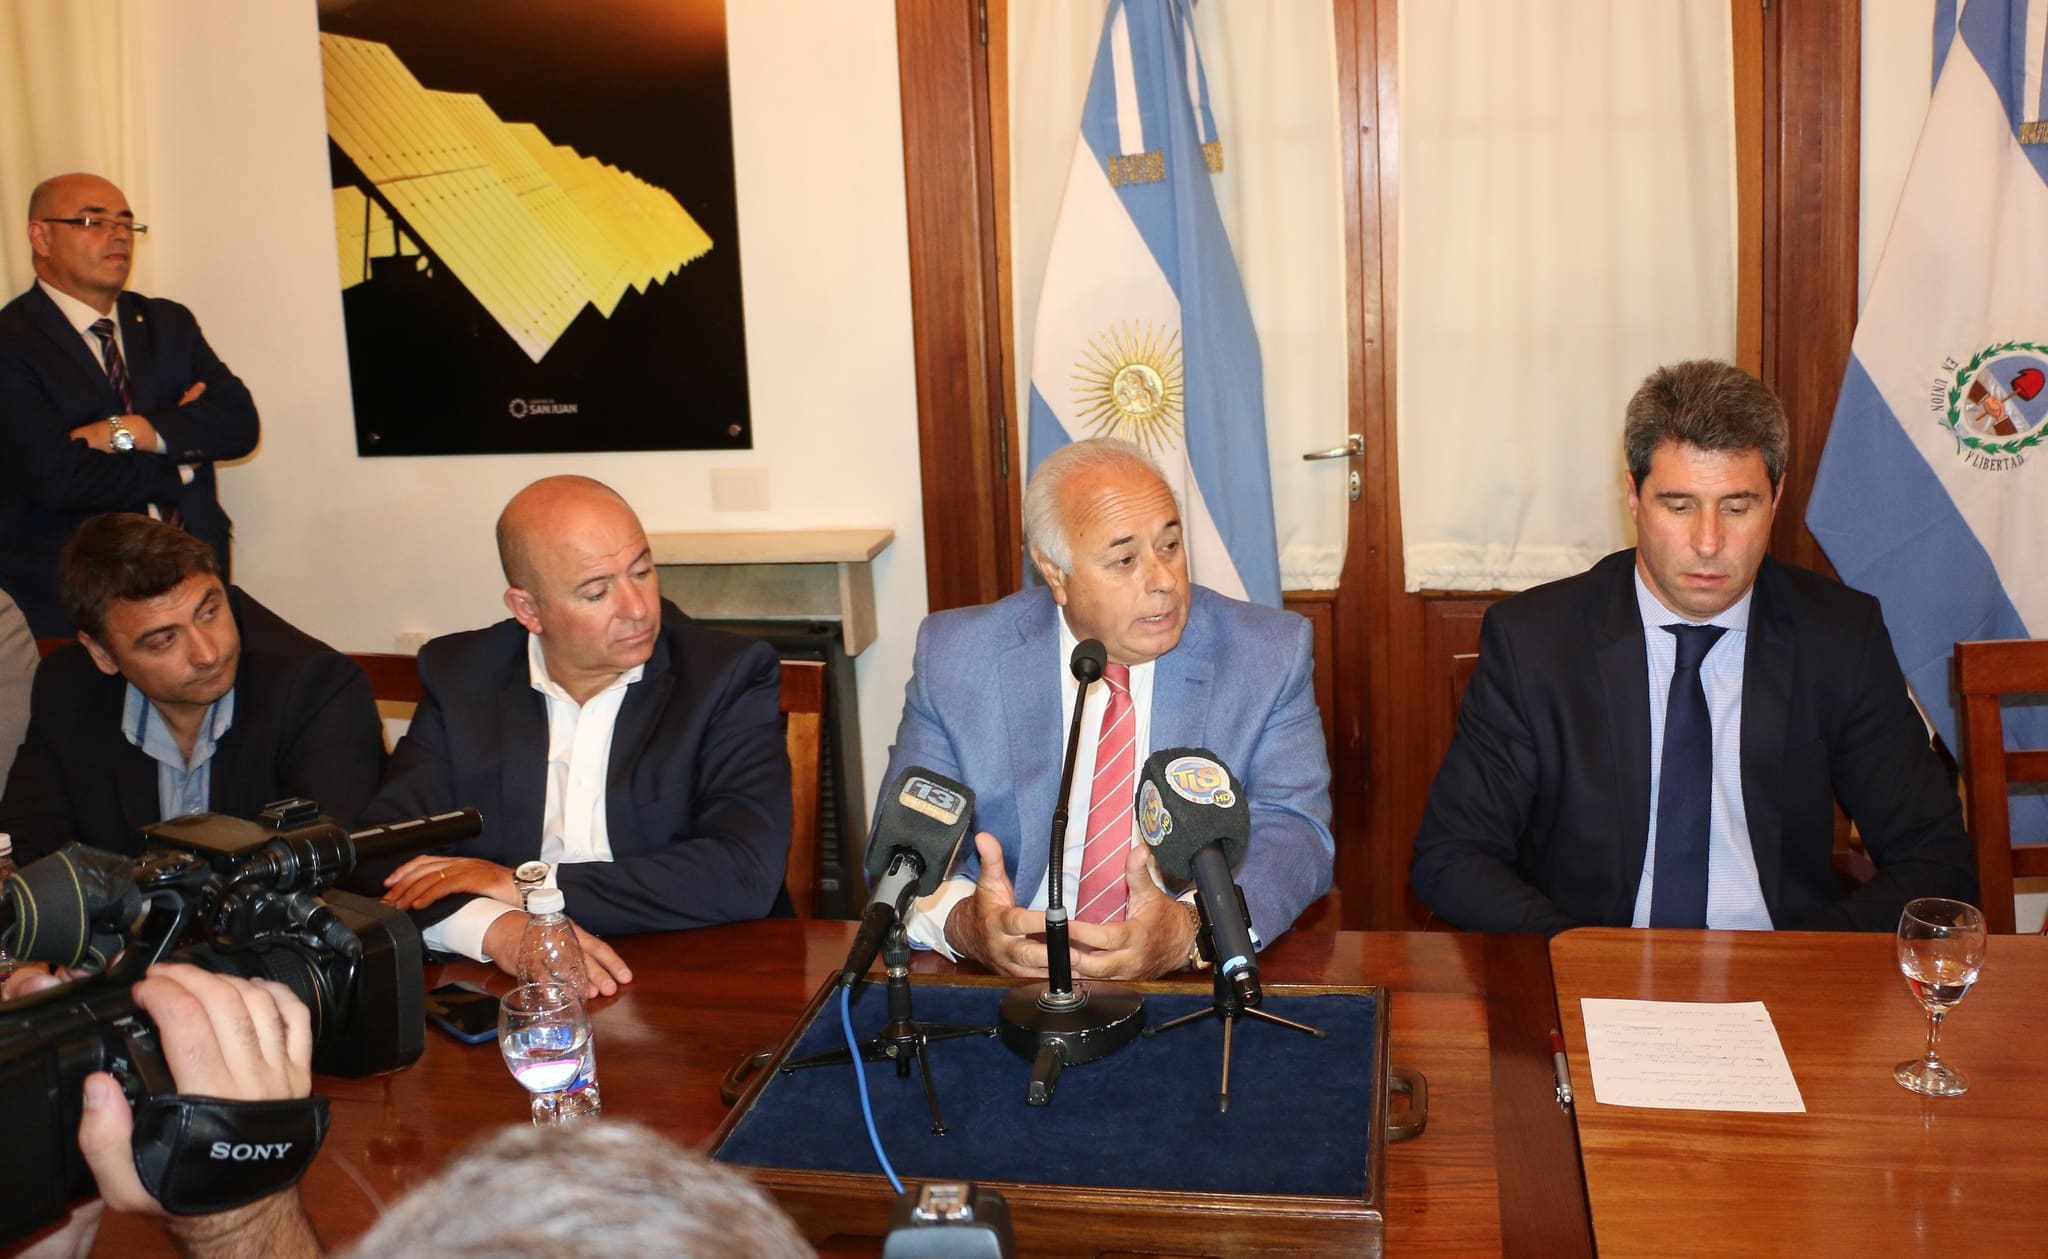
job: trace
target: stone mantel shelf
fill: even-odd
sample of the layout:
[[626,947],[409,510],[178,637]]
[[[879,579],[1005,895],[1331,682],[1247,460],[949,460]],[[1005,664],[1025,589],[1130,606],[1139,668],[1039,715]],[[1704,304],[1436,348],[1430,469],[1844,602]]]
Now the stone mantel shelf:
[[838,621],[847,655],[856,655],[875,639],[876,623],[870,562],[893,542],[893,529],[876,527],[797,530],[681,531],[648,535],[664,594],[697,617]]

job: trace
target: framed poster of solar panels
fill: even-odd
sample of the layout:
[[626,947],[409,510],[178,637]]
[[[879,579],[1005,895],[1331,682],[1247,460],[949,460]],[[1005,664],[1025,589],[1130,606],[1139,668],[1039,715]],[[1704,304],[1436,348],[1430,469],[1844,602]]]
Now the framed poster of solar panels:
[[364,456],[751,448],[723,0],[322,0],[319,23],[339,267],[358,449]]

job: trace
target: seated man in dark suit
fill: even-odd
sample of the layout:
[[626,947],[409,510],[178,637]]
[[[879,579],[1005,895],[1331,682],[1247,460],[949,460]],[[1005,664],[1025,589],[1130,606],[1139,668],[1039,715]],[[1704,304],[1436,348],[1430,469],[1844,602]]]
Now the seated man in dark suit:
[[32,860],[73,841],[132,855],[142,851],[138,828],[171,817],[204,810],[250,819],[271,801],[294,795],[312,798],[343,825],[351,825],[376,790],[383,761],[382,731],[367,677],[353,661],[290,626],[238,588],[223,585],[211,547],[175,527],[134,514],[109,514],[83,524],[59,559],[59,587],[79,641],[45,658],[34,679],[28,729],[0,800],[0,829],[13,835],[18,861]]
[[[374,823],[466,805],[482,810],[485,829],[448,853],[414,857],[382,878],[388,902],[414,912],[429,946],[511,968],[523,922],[513,868],[538,858],[580,929],[599,934],[674,930],[767,916],[781,897],[791,829],[790,774],[779,703],[779,661],[767,644],[701,627],[660,597],[650,546],[634,511],[608,487],[582,477],[551,477],[521,490],[499,517],[498,542],[512,620],[428,642],[417,661],[425,693],[366,820]],[[584,935],[592,982],[604,993],[631,976],[607,946]]]
[[[1578,925],[1891,930],[1911,897],[1976,897],[1973,857],[1954,792],[1933,755],[1874,599],[1765,555],[1789,446],[1782,407],[1762,382],[1723,362],[1693,361],[1657,370],[1629,402],[1624,440],[1638,547],[1609,556],[1586,573],[1525,592],[1489,610],[1478,662],[1415,843],[1410,882],[1424,903],[1462,929],[1557,932]],[[1836,800],[1857,823],[1877,875],[1845,896],[1831,865]]]
[[191,312],[175,302],[123,292],[142,233],[119,188],[95,175],[69,174],[45,180],[30,197],[28,232],[37,282],[0,311],[0,587],[13,595],[39,638],[70,633],[54,582],[58,552],[84,519],[109,511],[144,513],[175,521],[213,547],[222,579],[228,577],[230,524],[216,496],[214,461],[244,456],[256,447],[260,425],[250,392],[210,349]]

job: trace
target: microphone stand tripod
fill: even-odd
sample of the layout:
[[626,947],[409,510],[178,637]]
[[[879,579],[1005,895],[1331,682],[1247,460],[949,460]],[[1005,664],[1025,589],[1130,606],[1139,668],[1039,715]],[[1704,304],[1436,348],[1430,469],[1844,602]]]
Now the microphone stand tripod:
[[[877,1035],[858,1045],[862,1061],[894,1060],[897,1078],[908,1078],[912,1061],[917,1063],[932,1119],[932,1132],[938,1136],[947,1134],[929,1064],[926,1048],[930,1042],[972,1036],[994,1036],[996,1027],[942,1023],[922,1024],[913,1017],[909,965],[911,952],[900,917],[891,927],[881,950],[887,973],[888,1019]],[[851,1063],[849,1049],[839,1047],[785,1063],[781,1070],[785,1074],[801,1069]]]
[[[1309,1034],[1319,1039],[1328,1037],[1326,1030],[1282,1017],[1248,1004],[1235,981],[1236,976],[1226,975],[1220,966],[1212,970],[1212,1006],[1145,1029],[1142,1034],[1149,1038],[1174,1028],[1211,1017],[1221,1018],[1223,1025],[1223,1054],[1218,1113],[1228,1112],[1229,1086],[1235,1021],[1241,1016],[1263,1020]],[[1203,925],[1202,934],[1209,939],[1208,951],[1212,956],[1215,951],[1209,908],[1202,894],[1197,890],[1196,901]],[[1256,1001],[1259,995],[1254,987],[1252,1000]]]

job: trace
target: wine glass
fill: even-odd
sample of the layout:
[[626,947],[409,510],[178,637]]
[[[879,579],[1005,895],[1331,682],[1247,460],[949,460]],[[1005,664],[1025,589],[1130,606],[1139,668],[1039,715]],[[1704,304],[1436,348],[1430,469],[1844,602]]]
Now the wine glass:
[[1937,1041],[1943,1018],[1974,986],[1986,958],[1987,936],[1982,912],[1967,903],[1943,898],[1920,898],[1907,903],[1897,929],[1896,948],[1898,963],[1911,990],[1929,1014],[1929,1028],[1924,1058],[1901,1063],[1894,1070],[1894,1080],[1911,1091],[1932,1096],[1958,1096],[1968,1091],[1969,1083],[1963,1075],[1939,1059]]
[[561,1122],[560,1100],[576,1079],[591,1037],[590,1019],[579,992],[561,983],[522,984],[506,993],[499,1003],[499,1043],[504,1059],[515,1078],[532,1094],[532,1122],[539,1126]]

